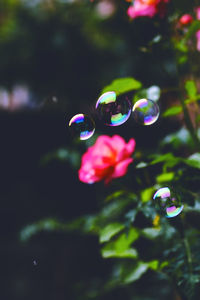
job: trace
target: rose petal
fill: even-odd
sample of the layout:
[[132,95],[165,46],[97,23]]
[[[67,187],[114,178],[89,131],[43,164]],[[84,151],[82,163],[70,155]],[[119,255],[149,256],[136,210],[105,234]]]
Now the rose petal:
[[127,170],[129,164],[133,162],[133,159],[131,158],[127,158],[127,159],[120,162],[116,165],[114,171],[112,175],[112,178],[115,178],[120,177],[126,174]]

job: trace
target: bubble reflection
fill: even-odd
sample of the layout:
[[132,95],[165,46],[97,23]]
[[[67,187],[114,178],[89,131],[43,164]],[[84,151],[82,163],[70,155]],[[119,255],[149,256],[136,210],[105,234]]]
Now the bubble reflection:
[[180,201],[177,197],[171,196],[171,192],[169,188],[167,187],[163,187],[165,188],[161,188],[154,194],[153,199],[155,200],[158,207],[162,214],[163,214],[168,218],[172,218],[178,216],[182,211],[184,207],[184,205],[181,205]]
[[73,116],[70,121],[69,123],[69,127],[73,136],[80,138],[80,140],[86,140],[88,139],[94,134],[95,130],[95,124],[93,120],[93,119],[86,115],[82,114],[78,114],[74,116]]
[[130,116],[131,112],[131,104],[129,100],[126,96],[117,97],[116,93],[112,91],[105,93],[101,95],[99,99],[97,100],[96,107],[97,112],[100,119],[105,125],[112,126],[117,126],[121,125],[127,121]]
[[136,122],[141,125],[151,125],[156,122],[159,116],[159,108],[157,104],[151,100],[149,99],[139,99],[134,105],[132,110],[133,112],[133,117]]

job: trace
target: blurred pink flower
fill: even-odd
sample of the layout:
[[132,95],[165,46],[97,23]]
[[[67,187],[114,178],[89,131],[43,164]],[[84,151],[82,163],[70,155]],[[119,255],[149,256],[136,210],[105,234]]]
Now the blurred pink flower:
[[107,18],[113,15],[116,9],[114,2],[115,1],[105,0],[101,0],[101,1],[97,3],[96,8],[96,10],[98,14],[101,18]]
[[135,147],[135,141],[132,137],[127,144],[121,136],[117,135],[110,137],[106,135],[101,135],[103,136],[98,137],[95,144],[88,148],[87,152],[82,156],[82,160],[81,167],[79,170],[79,177],[80,181],[90,184],[103,180],[107,183],[111,181],[112,179],[120,177],[126,174],[127,170],[129,164],[133,162],[133,158],[130,157],[134,151]]
[[143,16],[152,17],[156,15],[157,13],[163,16],[165,11],[165,4],[171,0],[135,0],[133,4],[128,9],[127,13],[129,16],[129,17],[133,19],[139,17]]
[[200,20],[200,7],[197,7],[196,10],[196,16],[197,20]]
[[179,24],[182,25],[186,25],[190,24],[193,20],[193,17],[189,14],[184,14],[179,20]]
[[200,51],[200,31],[199,29],[196,33],[197,43],[197,50]]
[[[200,51],[200,31],[199,29],[196,33],[197,43],[197,50]],[[200,20],[200,7],[197,7],[196,10],[196,14],[197,20]]]

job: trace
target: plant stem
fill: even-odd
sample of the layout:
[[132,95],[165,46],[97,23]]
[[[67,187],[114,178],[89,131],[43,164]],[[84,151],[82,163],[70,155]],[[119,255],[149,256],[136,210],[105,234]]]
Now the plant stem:
[[180,218],[181,224],[181,232],[180,232],[181,234],[184,246],[187,259],[188,268],[190,275],[191,277],[193,272],[192,267],[192,255],[189,243],[187,238],[185,234],[185,223],[183,218]]
[[185,236],[184,239],[185,240],[183,240],[186,252],[187,260],[189,271],[190,274],[192,274],[192,257],[190,248],[188,240]]

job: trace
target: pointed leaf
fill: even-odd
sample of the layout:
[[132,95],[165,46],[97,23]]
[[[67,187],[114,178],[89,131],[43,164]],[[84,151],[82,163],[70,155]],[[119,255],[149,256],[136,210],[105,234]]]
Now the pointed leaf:
[[181,113],[182,111],[182,107],[180,106],[174,106],[172,107],[171,107],[168,109],[163,113],[163,117],[169,117],[174,116]]
[[124,279],[125,280],[123,280],[125,284],[131,283],[135,281],[136,281],[141,278],[141,277],[148,269],[148,265],[147,263],[139,262],[137,266],[133,269],[133,271],[128,274]]
[[113,223],[106,226],[106,227],[101,230],[100,235],[100,243],[103,243],[109,241],[111,238],[122,230],[123,230],[125,226],[123,224],[117,223]]
[[185,88],[189,97],[191,98],[195,98],[197,93],[197,88],[194,81],[192,80],[188,80],[187,82],[186,80],[185,87]]
[[105,87],[102,91],[102,93],[104,93],[109,91],[113,91],[118,95],[129,92],[135,90],[140,89],[142,85],[140,82],[133,78],[118,78],[120,79],[115,79],[115,80],[111,82],[111,84]]

